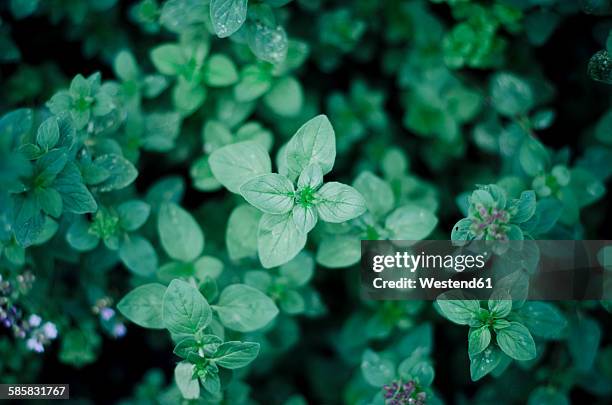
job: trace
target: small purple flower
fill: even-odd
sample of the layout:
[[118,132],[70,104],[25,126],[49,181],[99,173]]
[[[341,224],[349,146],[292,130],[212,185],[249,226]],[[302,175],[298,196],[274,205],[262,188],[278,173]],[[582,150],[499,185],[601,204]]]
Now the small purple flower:
[[56,338],[58,334],[57,328],[54,324],[50,322],[46,322],[43,326],[43,333],[46,338],[50,340],[52,340]]
[[118,338],[124,337],[127,331],[127,330],[124,324],[122,323],[116,323],[113,328],[113,335]]
[[115,313],[115,312],[112,308],[106,307],[105,307],[100,310],[100,316],[103,320],[107,321],[114,317]]
[[40,353],[44,352],[44,347],[42,343],[38,341],[35,337],[31,337],[26,341],[26,345],[28,349],[34,351],[38,353]]
[[35,314],[32,314],[28,319],[28,324],[32,327],[36,328],[36,327],[40,326],[42,319],[41,317]]
[[395,381],[390,384],[383,385],[383,394],[386,405],[425,405],[426,396],[426,392],[417,392],[417,388],[414,381],[411,380],[403,383]]

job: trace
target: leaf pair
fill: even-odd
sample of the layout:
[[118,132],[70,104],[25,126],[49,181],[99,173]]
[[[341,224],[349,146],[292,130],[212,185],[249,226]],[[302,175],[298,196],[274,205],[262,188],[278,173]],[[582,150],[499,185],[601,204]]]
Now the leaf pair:
[[[167,288],[157,283],[146,284],[131,291],[118,303],[118,308],[125,317],[142,327],[157,329],[167,329],[174,335],[192,335],[200,332],[209,325],[212,319],[212,311],[210,305],[194,285],[178,279],[174,279]],[[242,284],[232,284],[223,290],[216,305],[212,307],[217,313],[219,319],[226,328],[241,332],[249,332],[260,329],[270,323],[278,315],[278,309],[271,299],[255,288]]]

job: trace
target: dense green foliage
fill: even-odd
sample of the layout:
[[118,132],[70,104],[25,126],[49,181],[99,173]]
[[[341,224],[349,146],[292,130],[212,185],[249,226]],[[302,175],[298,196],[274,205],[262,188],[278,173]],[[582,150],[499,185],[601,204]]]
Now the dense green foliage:
[[[612,397],[612,341],[610,337],[612,302],[535,302],[495,293],[486,303],[456,296],[431,302],[368,301],[359,296],[360,240],[443,240],[606,239],[610,228],[607,184],[612,174],[612,110],[609,104],[612,79],[612,5],[608,1],[514,0],[139,0],[7,0],[0,5],[0,383],[71,383],[71,396],[88,402],[242,404],[514,404],[609,403]],[[611,251],[606,249],[599,258],[609,271]],[[526,259],[516,264],[530,270]]]

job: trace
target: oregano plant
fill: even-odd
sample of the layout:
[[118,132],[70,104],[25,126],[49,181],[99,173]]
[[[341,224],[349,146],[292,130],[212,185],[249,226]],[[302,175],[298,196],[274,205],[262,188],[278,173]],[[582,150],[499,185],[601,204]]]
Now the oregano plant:
[[[68,399],[77,403],[162,404],[311,404],[384,405],[507,404],[550,405],[611,403],[612,395],[610,196],[612,169],[612,38],[609,21],[610,1],[512,0],[371,0],[349,1],[268,0],[7,0],[0,3],[0,382],[24,402],[34,398],[36,388],[22,384],[69,384]],[[432,290],[426,301],[403,292],[379,300],[367,287],[367,247],[376,244],[394,252],[428,253],[421,246],[448,244],[459,253],[471,247],[486,251],[486,269],[453,276],[492,278],[492,287],[477,295],[458,289]],[[539,263],[552,258],[555,292],[601,294],[589,300],[542,300]],[[588,256],[589,261],[565,278],[562,271]],[[387,267],[373,277],[403,276]]]
[[359,192],[352,187],[338,182],[323,183],[323,176],[332,170],[336,156],[335,133],[327,117],[318,115],[301,126],[281,150],[279,157],[279,173],[271,173],[271,160],[267,152],[260,145],[250,142],[243,142],[229,145],[212,152],[209,161],[213,175],[230,191],[238,193],[251,205],[263,212],[257,230],[257,249],[262,265],[267,268],[283,265],[297,255],[305,246],[308,234],[320,220],[331,223],[346,222],[363,214],[366,209],[365,201]]

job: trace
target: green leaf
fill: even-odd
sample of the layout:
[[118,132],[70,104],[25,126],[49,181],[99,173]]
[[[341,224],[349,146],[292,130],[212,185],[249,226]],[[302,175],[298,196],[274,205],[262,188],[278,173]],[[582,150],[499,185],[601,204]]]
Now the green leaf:
[[247,141],[225,146],[216,150],[210,155],[209,162],[212,171],[216,179],[231,192],[240,193],[240,186],[249,180],[259,175],[270,173],[271,169],[271,161],[267,152],[260,144],[251,141]]
[[596,320],[581,315],[570,322],[567,340],[570,354],[573,361],[573,366],[579,371],[586,372],[592,368],[596,358],[599,347],[601,342],[602,334],[601,328]]
[[524,228],[529,229],[529,233],[532,235],[539,235],[544,234],[551,230],[560,218],[563,211],[563,204],[555,198],[545,198],[538,201],[535,213],[527,222],[522,225]]
[[128,186],[136,179],[138,172],[132,163],[120,155],[114,154],[106,154],[95,158],[94,163],[105,170],[110,174],[108,178],[96,186],[101,192],[105,192],[122,189]]
[[505,318],[510,312],[512,308],[512,304],[511,297],[508,292],[501,289],[496,289],[492,294],[488,302],[488,306],[489,310],[494,317],[499,318]]
[[390,233],[389,239],[415,241],[425,239],[435,228],[438,222],[436,215],[429,210],[419,206],[410,204],[398,208],[388,215],[385,221],[385,227]]
[[215,32],[221,39],[229,36],[236,32],[243,25],[246,20],[247,10],[247,0],[211,0],[210,5],[210,16]]
[[150,55],[154,66],[156,67],[158,71],[164,74],[173,76],[179,74],[187,62],[187,60],[179,46],[175,44],[164,44],[153,48]]
[[157,112],[146,115],[145,122],[143,144],[143,148],[147,150],[154,151],[163,152],[171,150],[175,145],[175,141],[180,132],[181,122],[181,115],[177,112]]
[[213,394],[217,394],[220,392],[221,386],[220,378],[218,372],[210,372],[204,377],[200,377],[200,382],[201,380],[202,385],[209,393]]
[[520,198],[516,203],[516,212],[511,218],[512,223],[524,223],[532,217],[536,211],[536,199],[535,192],[531,190],[522,192]]
[[214,257],[210,256],[201,256],[195,263],[195,275],[198,280],[202,280],[206,278],[210,278],[214,279],[218,278],[223,271],[224,265],[222,261]]
[[303,93],[301,85],[295,78],[289,76],[280,79],[273,84],[270,90],[265,95],[263,100],[267,107],[271,109],[274,113],[283,117],[291,117],[297,115],[301,110],[303,102]]
[[[198,354],[199,346],[198,341],[193,337],[186,337],[177,343],[174,348],[173,353],[182,358],[187,359],[192,353],[196,355]],[[219,344],[221,342],[219,338]]]
[[266,67],[262,65],[249,65],[244,67],[240,74],[240,80],[234,88],[234,95],[237,101],[241,102],[245,102],[254,100],[266,93],[270,89],[272,82],[272,76],[270,70]]
[[2,115],[0,119],[0,132],[5,137],[11,140],[16,140],[20,137],[27,134],[31,129],[33,125],[33,110],[31,109],[21,108]]
[[57,176],[53,183],[53,188],[57,190],[61,195],[63,203],[63,208],[65,212],[71,212],[77,214],[82,214],[94,212],[98,209],[97,203],[87,188],[83,183],[79,170],[74,163],[68,162],[62,171]]
[[493,345],[492,345],[480,353],[470,358],[470,373],[472,381],[477,381],[494,370],[499,365],[503,355],[503,353]]
[[321,169],[324,175],[329,173],[333,167],[336,155],[335,133],[326,115],[320,115],[313,118],[301,126],[287,144],[285,151],[290,178],[297,178],[302,171],[308,166],[312,164],[317,164]]
[[272,284],[272,278],[270,274],[263,270],[258,271],[249,271],[245,274],[244,279],[245,284],[253,287],[263,292],[268,291]]
[[534,341],[528,329],[523,325],[517,322],[511,322],[508,327],[498,330],[496,338],[498,344],[503,352],[514,359],[519,360],[530,360],[536,357],[536,349]]
[[587,72],[592,79],[598,81],[605,83],[610,84],[612,83],[612,69],[610,68],[612,59],[608,50],[602,49],[594,54],[589,60],[587,68]]
[[543,302],[536,301],[534,302],[527,302],[517,311],[521,318],[521,322],[528,328],[533,335],[547,339],[557,339],[563,336],[563,332],[569,323],[563,313],[552,304]]
[[212,318],[212,312],[208,303],[196,287],[182,280],[175,279],[169,285],[163,297],[162,315],[164,326],[172,333],[177,335],[186,334],[194,334],[207,326],[210,322]]
[[59,358],[62,363],[65,363],[79,367],[95,362],[97,358],[97,354],[100,344],[100,337],[91,330],[87,332],[80,330],[70,330],[66,333],[64,333],[59,354]]
[[334,223],[344,222],[362,215],[366,210],[366,204],[364,198],[358,191],[351,187],[341,183],[335,182],[331,182],[323,185],[315,194],[315,203],[318,214],[323,221]]
[[363,354],[360,367],[364,378],[370,385],[379,388],[393,380],[395,375],[395,367],[392,361],[382,358],[380,355],[369,349],[367,349]]
[[221,189],[222,187],[221,183],[217,181],[213,174],[209,164],[209,156],[203,155],[193,163],[190,169],[190,176],[192,177],[194,189],[195,188],[202,191],[215,191]]
[[21,19],[29,16],[35,12],[39,6],[39,0],[10,0],[10,8],[12,13],[17,19]]
[[491,333],[487,325],[478,328],[474,328],[470,329],[468,337],[468,351],[470,358],[483,352],[489,345],[491,341]]
[[279,174],[272,173],[261,175],[253,178],[241,185],[240,190],[241,195],[252,205],[266,213],[273,214],[284,214],[290,211],[294,205],[294,199],[295,191],[292,183],[286,177]]
[[99,237],[91,232],[89,232],[89,223],[82,217],[77,217],[74,222],[70,226],[66,234],[66,239],[69,245],[78,251],[86,251],[94,249],[97,245],[99,241]]
[[60,135],[57,117],[50,117],[41,124],[39,128],[37,133],[36,140],[39,146],[44,149],[48,150],[54,147],[59,142]]
[[161,284],[155,283],[140,286],[133,290],[121,299],[117,305],[117,307],[121,314],[134,323],[145,328],[160,329],[164,329],[164,324],[162,318],[162,302],[166,287]]
[[142,92],[144,97],[149,98],[155,98],[166,89],[168,85],[168,81],[166,77],[162,75],[156,74],[152,74],[144,77],[142,85]]
[[182,114],[186,116],[191,114],[203,104],[207,94],[206,89],[201,84],[189,82],[182,77],[179,77],[179,79],[174,87],[172,91],[172,101],[177,110]]
[[121,227],[127,231],[133,231],[141,227],[145,223],[149,216],[151,209],[150,205],[140,200],[131,200],[121,203],[117,208],[117,212]]
[[257,357],[260,347],[259,343],[232,341],[228,341],[219,346],[211,358],[219,366],[229,369],[235,369],[245,367]]
[[37,188],[35,192],[39,204],[42,210],[47,214],[53,217],[58,218],[62,213],[63,204],[61,195],[58,191],[52,188]]
[[577,201],[580,207],[589,205],[597,201],[606,193],[606,186],[594,176],[591,172],[581,168],[575,168],[571,170],[570,179],[571,177],[570,186],[574,191]]
[[517,76],[511,73],[501,72],[494,75],[491,80],[490,89],[491,97],[493,106],[501,115],[512,116],[525,113],[531,109],[534,103],[534,97],[529,83]]
[[282,265],[279,270],[279,273],[290,287],[296,288],[305,285],[312,278],[315,268],[314,261],[311,255],[305,252],[301,252],[292,260]]
[[316,208],[313,206],[305,206],[298,204],[293,207],[292,212],[292,217],[296,227],[299,232],[306,234],[310,232],[315,226],[318,220],[318,216]]
[[547,386],[537,387],[534,391],[530,393],[527,405],[569,405],[570,402],[566,395],[559,391],[553,387]]
[[187,262],[196,259],[202,252],[204,245],[204,235],[198,224],[190,214],[175,203],[165,203],[160,206],[158,217],[158,228],[161,244],[170,257]]
[[54,149],[47,152],[38,159],[36,163],[39,173],[37,177],[38,182],[42,182],[44,184],[49,184],[63,169],[66,165],[68,160],[65,150],[63,149]]
[[222,87],[231,85],[236,83],[239,79],[238,72],[232,60],[226,56],[221,54],[212,54],[207,60],[204,66],[203,75],[204,81],[208,86],[215,87]]
[[254,288],[244,284],[232,284],[224,289],[220,295],[218,303],[214,307],[223,325],[230,329],[241,332],[251,332],[263,328],[275,318],[278,313],[278,309],[275,304],[270,298],[260,291]]
[[322,240],[318,247],[316,258],[317,263],[329,268],[341,268],[348,267],[358,262],[361,258],[361,242],[359,236],[349,235],[330,235]]
[[233,136],[228,127],[218,120],[208,120],[203,129],[203,134],[204,150],[208,152],[212,152],[224,146],[231,144],[233,141]]
[[197,399],[200,395],[200,386],[197,378],[195,378],[195,365],[185,361],[184,361],[177,364],[174,371],[174,378],[177,386],[184,399]]
[[170,261],[172,262],[166,263],[159,268],[157,272],[157,276],[160,281],[164,283],[170,283],[173,279],[178,278],[183,278],[187,279],[194,276],[195,268],[193,263],[189,263],[174,261]]
[[323,174],[321,168],[316,164],[312,164],[304,168],[300,174],[298,180],[297,184],[298,190],[301,190],[308,186],[312,190],[318,189],[323,183]]
[[[204,23],[209,21],[209,12],[208,3],[204,3],[196,0],[170,0],[164,2],[161,12],[161,16],[159,16],[159,21],[164,27],[173,32],[180,33],[187,31],[195,25]],[[155,10],[151,13],[154,14],[152,18],[157,20],[159,11]]]
[[471,231],[472,220],[468,218],[463,218],[456,223],[453,227],[451,234],[451,240],[456,241],[464,241],[468,240],[472,238]]
[[113,68],[116,74],[121,80],[125,82],[132,81],[136,81],[140,79],[140,73],[137,62],[132,54],[128,51],[122,50],[115,57],[113,64]]
[[282,63],[286,58],[288,51],[288,40],[287,35],[283,27],[278,25],[256,22],[247,24],[248,29],[247,42],[251,51],[260,59],[275,64]]
[[231,260],[239,260],[248,257],[254,257],[257,253],[257,231],[260,219],[262,215],[260,211],[253,207],[246,205],[240,205],[233,210],[229,217],[226,232],[226,246]]
[[391,211],[395,205],[395,197],[389,184],[371,172],[365,171],[360,173],[353,183],[353,187],[364,197],[368,211],[377,218],[381,218]]
[[436,302],[445,317],[446,317],[451,321],[458,324],[465,325],[469,324],[472,320],[476,318],[480,312],[480,305],[478,300],[466,300],[460,292],[456,291],[450,291],[442,294],[437,298]]
[[282,310],[286,313],[291,315],[296,314],[300,314],[304,312],[306,304],[303,297],[298,291],[292,290],[287,290],[281,295],[279,304]]
[[412,379],[418,384],[422,387],[426,387],[430,385],[433,381],[435,376],[435,372],[432,366],[425,362],[420,362],[411,368],[409,372]]
[[44,229],[44,216],[40,211],[40,209],[35,199],[33,198],[18,197],[15,202],[15,217],[13,225],[13,230],[17,241],[21,247],[28,247],[36,242]]
[[399,148],[395,147],[387,150],[384,155],[381,162],[381,169],[386,179],[387,178],[398,178],[406,173],[409,167],[409,162],[407,157],[404,151]]
[[253,121],[250,121],[241,126],[236,132],[235,137],[237,141],[252,141],[260,143],[267,151],[271,150],[274,139],[272,133],[257,122]]
[[528,136],[525,139],[521,145],[519,151],[518,159],[525,173],[530,176],[536,176],[541,174],[545,171],[549,164],[550,158],[549,154],[545,147],[538,141]]
[[148,240],[138,235],[129,235],[121,244],[119,251],[119,257],[129,270],[135,274],[144,277],[153,275],[157,269],[158,262],[157,255],[154,248]]
[[178,176],[168,176],[159,180],[152,185],[146,194],[145,200],[152,206],[153,211],[157,211],[162,204],[166,202],[170,202],[179,203],[185,191],[185,186],[183,178]]
[[280,215],[264,214],[260,221],[258,229],[258,249],[259,257],[263,267],[268,268],[279,266],[294,258],[303,248],[306,244],[307,236],[298,229],[293,219],[292,213]]

